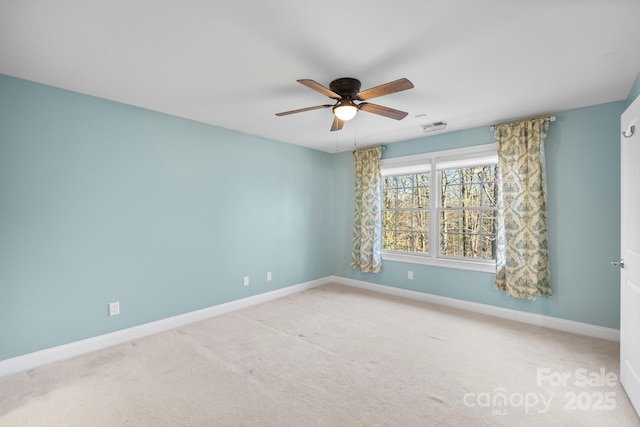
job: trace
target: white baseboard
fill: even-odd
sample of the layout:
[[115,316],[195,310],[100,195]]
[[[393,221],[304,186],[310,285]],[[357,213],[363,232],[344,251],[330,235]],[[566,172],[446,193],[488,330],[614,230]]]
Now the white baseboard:
[[63,345],[0,361],[0,376],[26,371],[43,365],[81,355],[86,353],[177,328],[223,314],[331,283],[335,283],[436,304],[554,329],[607,340],[620,342],[619,330],[558,318],[440,296],[336,276],[329,276],[323,278],[264,293],[172,317]]
[[233,311],[248,307],[330,283],[332,278],[327,277],[260,294],[171,317],[94,337],[0,361],[0,376],[26,371],[33,368],[84,354],[90,352],[162,332],[175,329],[179,327]]
[[539,326],[617,342],[620,342],[620,331],[616,329],[598,326],[580,322],[532,313],[450,298],[409,290],[336,276],[331,276],[330,282],[412,299],[446,306],[506,319]]

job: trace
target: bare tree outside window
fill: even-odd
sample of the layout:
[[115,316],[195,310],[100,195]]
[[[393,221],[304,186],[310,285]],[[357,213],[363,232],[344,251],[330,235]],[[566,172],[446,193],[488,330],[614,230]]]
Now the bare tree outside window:
[[439,209],[440,233],[440,256],[459,257],[481,259],[495,259],[496,251],[496,225],[497,168],[494,164],[476,167],[445,170],[441,172],[441,205]]
[[[447,169],[433,174],[429,172],[389,176],[384,177],[382,220],[383,237],[382,248],[386,251],[411,253],[417,255],[428,255],[430,238],[429,233],[429,221],[432,208],[438,224],[434,224],[434,232],[439,232],[438,257],[466,259],[494,260],[496,256],[496,229],[497,165],[490,164],[474,167]],[[436,179],[435,187],[439,192],[439,206],[431,197],[431,179]]]
[[420,253],[425,254],[429,253],[429,238],[428,231],[429,227],[430,197],[430,173],[425,173],[397,176],[389,176],[384,178],[382,219],[383,239],[382,248],[385,250]]

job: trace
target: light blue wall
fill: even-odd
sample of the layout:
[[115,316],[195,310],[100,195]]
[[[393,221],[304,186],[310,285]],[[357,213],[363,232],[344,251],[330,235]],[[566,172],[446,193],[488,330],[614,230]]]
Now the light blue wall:
[[[349,268],[353,211],[353,156],[350,152],[331,155],[0,75],[0,355],[1,360],[330,275],[335,275],[616,328],[619,324],[619,272],[608,263],[619,256],[619,116],[630,100],[557,113],[558,121],[552,124],[547,143],[549,186],[549,227],[554,296],[532,302],[517,300],[495,291],[491,274],[390,262],[385,262],[381,275],[361,274]],[[488,126],[387,145],[386,158],[488,143],[494,140]],[[107,303],[120,300],[122,315],[108,318]],[[250,287],[241,286],[244,275],[252,277]],[[414,281],[405,279],[408,269],[414,271]],[[266,271],[273,271],[273,282],[266,282]],[[631,94],[640,90],[637,80]]]
[[[351,153],[342,153],[333,157],[335,174],[334,187],[335,213],[334,238],[336,242],[335,254],[336,274],[345,277],[438,295],[615,328],[619,328],[619,271],[609,265],[610,261],[619,257],[620,231],[620,180],[619,118],[625,106],[625,101],[557,113],[557,121],[551,124],[546,145],[549,196],[548,219],[553,296],[530,301],[516,299],[495,290],[493,274],[386,261],[380,274],[361,273],[350,268],[351,226],[353,215],[353,157]],[[494,137],[488,126],[478,128],[432,136],[388,145],[382,157],[389,158],[494,142]],[[414,281],[407,280],[407,270],[414,271]]]
[[[290,145],[0,75],[0,360],[229,301],[331,275],[329,230],[331,226],[332,164],[331,155]],[[119,300],[122,314],[108,318],[107,303]],[[250,275],[250,287],[244,287],[241,279]],[[272,282],[266,282],[266,271],[274,273]]]

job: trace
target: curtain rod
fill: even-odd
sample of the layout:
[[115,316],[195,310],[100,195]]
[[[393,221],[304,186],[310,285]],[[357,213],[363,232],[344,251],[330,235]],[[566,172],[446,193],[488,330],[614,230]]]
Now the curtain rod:
[[[384,145],[379,146],[381,147],[382,151],[386,150],[388,148],[386,147],[388,146]],[[355,150],[352,152],[355,156],[355,154],[357,150]]]
[[[550,122],[554,122],[556,121],[556,117],[555,115],[552,115],[548,116],[542,116],[544,117],[548,117],[550,118]],[[495,129],[499,124],[497,125],[491,125],[490,128],[491,131],[494,131]],[[500,123],[503,124],[515,123],[519,121],[512,121],[514,122],[510,122]]]

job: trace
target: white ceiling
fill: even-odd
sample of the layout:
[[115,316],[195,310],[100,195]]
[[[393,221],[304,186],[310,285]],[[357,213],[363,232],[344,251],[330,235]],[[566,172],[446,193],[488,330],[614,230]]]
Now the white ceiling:
[[[0,73],[328,152],[351,150],[355,144],[362,146],[423,137],[422,124],[446,120],[450,131],[625,99],[640,69],[640,0],[398,0],[382,2],[350,0],[297,1],[293,0],[216,1],[212,0],[0,0]],[[300,78],[313,79],[325,86],[338,77],[357,77],[365,89],[406,76],[416,88],[378,98],[373,102],[410,113],[402,122],[360,111],[340,132],[329,132],[333,116],[329,108],[276,118],[277,112],[329,103],[330,99],[296,82]]]

